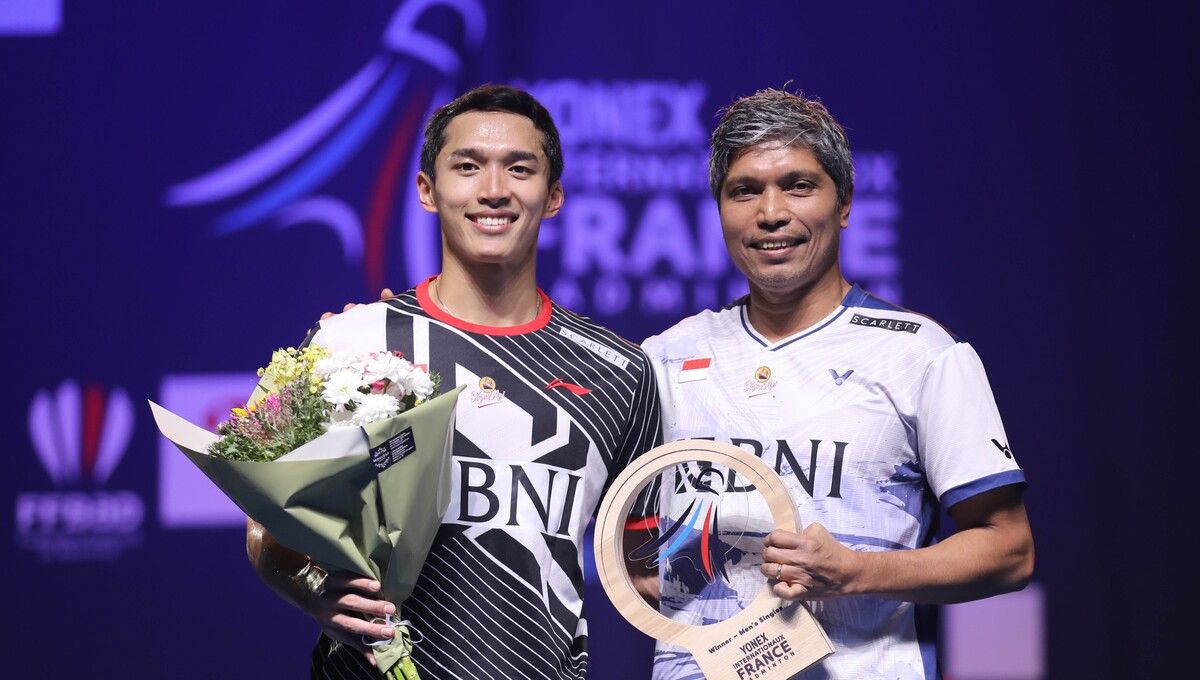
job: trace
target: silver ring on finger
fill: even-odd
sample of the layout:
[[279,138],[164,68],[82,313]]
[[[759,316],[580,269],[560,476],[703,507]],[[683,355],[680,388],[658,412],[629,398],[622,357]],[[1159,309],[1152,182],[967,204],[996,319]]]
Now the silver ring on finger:
[[782,571],[783,567],[782,563],[777,563],[777,570],[775,578],[776,582],[781,580]]
[[328,576],[327,572],[314,565],[308,576],[308,587],[314,595],[320,597],[325,593],[326,587],[326,580]]
[[326,571],[310,561],[291,579],[300,585],[304,590],[305,594],[304,599],[306,600],[312,596],[320,597],[325,591],[325,582],[328,575]]

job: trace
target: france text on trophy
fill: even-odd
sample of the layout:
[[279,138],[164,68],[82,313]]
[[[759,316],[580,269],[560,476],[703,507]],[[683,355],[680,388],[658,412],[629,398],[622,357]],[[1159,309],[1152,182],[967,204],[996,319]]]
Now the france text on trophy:
[[[786,601],[773,594],[757,568],[749,568],[756,554],[761,563],[762,537],[773,528],[799,531],[793,503],[780,477],[763,462],[736,446],[707,440],[682,440],[658,447],[637,458],[613,483],[598,511],[595,535],[596,562],[601,582],[618,611],[643,633],[691,652],[706,677],[754,680],[781,680],[789,678],[833,653],[833,646],[815,618],[801,601]],[[662,611],[672,614],[669,619],[639,594],[629,574],[629,565],[658,570]],[[739,603],[738,592],[756,594]]]

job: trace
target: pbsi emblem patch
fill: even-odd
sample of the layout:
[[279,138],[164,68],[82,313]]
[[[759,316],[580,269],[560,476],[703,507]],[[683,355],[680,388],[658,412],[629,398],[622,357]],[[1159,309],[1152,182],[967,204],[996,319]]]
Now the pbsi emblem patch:
[[497,388],[497,384],[493,378],[489,376],[484,376],[480,378],[476,389],[471,392],[470,399],[474,406],[480,408],[498,403],[505,399],[505,393]]

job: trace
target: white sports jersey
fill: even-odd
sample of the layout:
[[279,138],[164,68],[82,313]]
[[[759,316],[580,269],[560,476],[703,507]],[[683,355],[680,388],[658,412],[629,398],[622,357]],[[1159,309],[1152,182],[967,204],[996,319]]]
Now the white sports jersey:
[[[983,367],[974,350],[929,319],[876,299],[855,286],[828,317],[797,335],[770,343],[750,326],[745,298],[719,312],[705,311],[644,342],[656,374],[663,406],[664,439],[713,438],[749,449],[780,473],[796,504],[801,525],[819,521],[843,544],[860,551],[912,549],[929,545],[936,535],[938,510],[990,489],[1024,482],[1024,475],[1012,456]],[[935,608],[858,595],[809,603],[837,651],[799,678],[938,678],[935,656]],[[662,563],[662,613],[690,623],[721,621],[743,608],[765,585],[760,571],[762,540],[773,524],[759,494],[745,492],[731,475],[721,507],[723,528],[743,524],[749,531],[728,538],[734,558],[727,566],[729,583],[707,582],[692,570]],[[694,660],[682,649],[660,644],[655,657],[655,679],[702,678]]]
[[[467,385],[457,402],[449,507],[410,598],[401,605],[401,616],[411,619],[422,640],[412,655],[422,678],[473,680],[508,678],[563,680],[584,677],[587,669],[587,624],[582,612],[583,574],[581,542],[605,486],[636,456],[660,442],[659,407],[652,373],[640,348],[584,318],[554,304],[543,294],[539,317],[524,326],[493,328],[473,325],[451,317],[431,302],[427,282],[387,302],[359,306],[320,323],[311,343],[360,352],[394,350],[440,374],[444,386]],[[321,637],[313,655],[312,678],[335,680],[379,677],[359,653]]]

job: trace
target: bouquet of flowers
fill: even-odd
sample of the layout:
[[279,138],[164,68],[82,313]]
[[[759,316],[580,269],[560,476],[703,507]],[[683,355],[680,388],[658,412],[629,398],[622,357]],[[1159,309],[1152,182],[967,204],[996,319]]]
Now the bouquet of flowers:
[[412,661],[412,636],[399,613],[402,602],[409,596],[449,501],[450,446],[454,424],[454,408],[461,387],[438,397],[439,377],[409,362],[398,352],[351,353],[314,346],[276,350],[269,365],[259,370],[260,384],[246,407],[233,409],[232,417],[213,434],[154,404],[150,404],[160,431],[248,515],[263,525],[278,541],[327,568],[352,571],[381,581],[383,596],[396,606],[397,613],[387,621],[397,632],[393,639],[372,644],[377,667],[385,678],[409,679],[418,677]]
[[419,405],[438,392],[440,377],[406,361],[400,352],[380,351],[361,356],[345,350],[331,351],[321,346],[310,346],[300,350],[293,348],[277,350],[268,366],[257,371],[263,388],[257,399],[245,408],[233,408],[231,419],[219,425],[217,432],[221,437],[210,449],[209,453],[228,460],[272,461],[334,428],[363,426],[386,419]]

